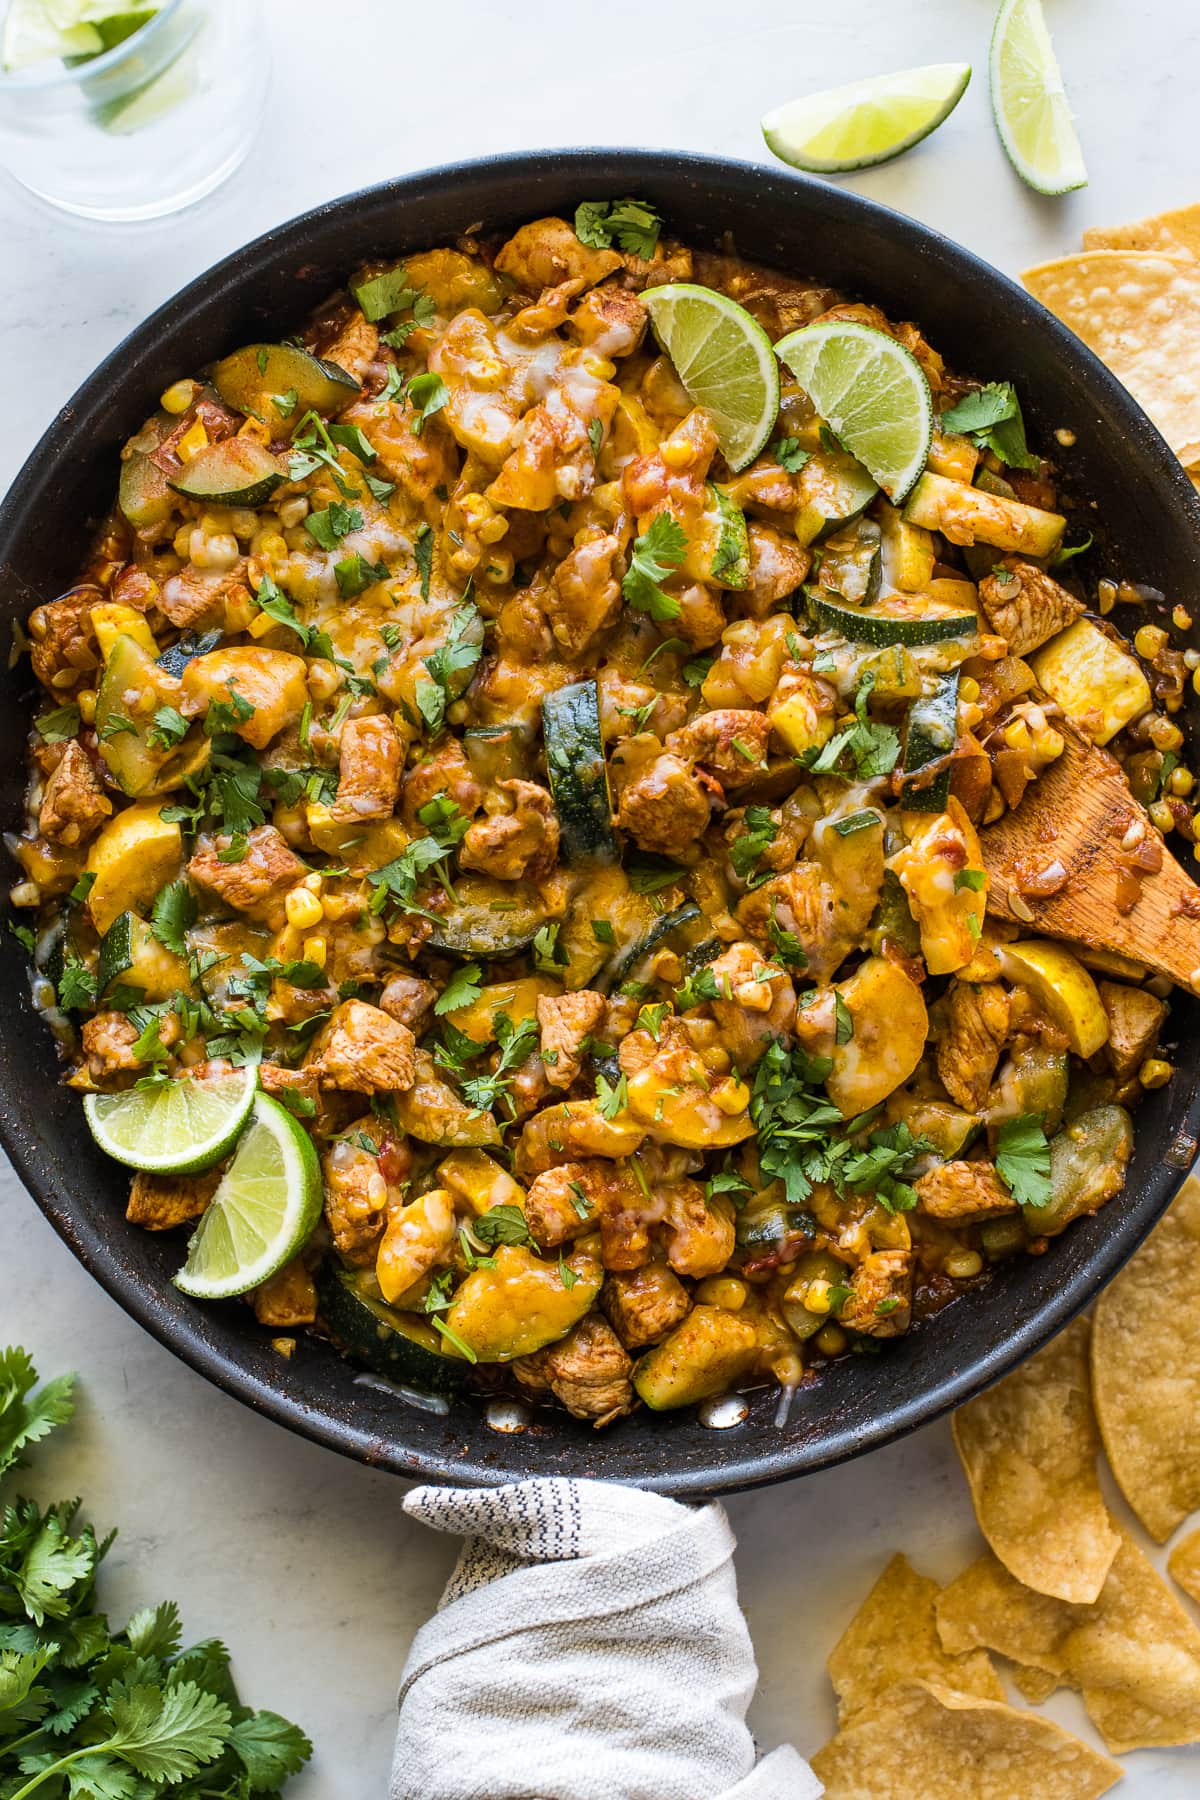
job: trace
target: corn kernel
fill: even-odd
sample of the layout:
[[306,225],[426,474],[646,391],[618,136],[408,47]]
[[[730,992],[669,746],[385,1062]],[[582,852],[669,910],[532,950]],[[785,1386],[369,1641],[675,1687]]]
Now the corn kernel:
[[1139,656],[1147,660],[1152,660],[1166,644],[1168,640],[1168,634],[1159,627],[1146,625],[1139,628],[1134,637],[1134,646]]
[[612,360],[594,351],[585,350],[581,358],[581,364],[587,373],[599,380],[609,381],[616,372],[616,365]]
[[315,894],[319,894],[322,888],[324,877],[322,871],[314,871],[302,879],[299,886]]
[[1154,1089],[1165,1085],[1170,1079],[1174,1071],[1171,1063],[1160,1058],[1150,1058],[1143,1063],[1139,1072],[1139,1079],[1143,1088]]
[[179,440],[175,449],[180,461],[186,463],[191,461],[200,451],[208,446],[209,442],[208,434],[202,422],[197,421]]
[[298,886],[290,891],[285,897],[285,910],[288,921],[293,927],[303,930],[317,925],[324,918],[324,909],[321,901],[316,895],[302,887]]
[[815,1337],[815,1346],[823,1355],[831,1357],[838,1356],[844,1353],[848,1344],[847,1333],[838,1325],[831,1323],[822,1327]]
[[1150,720],[1147,729],[1151,741],[1157,749],[1164,751],[1177,751],[1183,745],[1183,732],[1168,719],[1156,716]]
[[497,585],[503,585],[511,581],[515,565],[512,553],[492,550],[488,556],[484,571],[488,580]]
[[20,908],[29,908],[38,906],[40,902],[40,890],[37,884],[29,879],[13,886],[9,894],[9,901],[12,906]]
[[808,1284],[803,1297],[803,1303],[806,1309],[814,1313],[825,1314],[830,1312],[832,1305],[832,1285],[828,1280],[816,1279]]
[[710,1276],[699,1282],[694,1295],[697,1302],[731,1311],[738,1311],[744,1306],[748,1295],[747,1284],[738,1278],[722,1276]]
[[1170,793],[1178,797],[1185,797],[1191,793],[1195,784],[1195,778],[1190,770],[1180,767],[1172,771],[1167,784]]
[[269,426],[262,421],[252,418],[247,418],[236,435],[249,438],[265,447],[271,443],[271,431]]
[[749,1104],[750,1096],[749,1090],[737,1076],[731,1076],[714,1086],[711,1096],[714,1105],[727,1116],[733,1116],[746,1110]]
[[490,502],[481,494],[467,494],[461,502],[461,510],[464,521],[469,529],[476,530],[492,516],[493,509]]
[[79,692],[76,697],[82,723],[89,724],[94,723],[97,699],[97,692],[92,689],[84,689]]
[[1164,800],[1157,800],[1148,809],[1150,819],[1159,830],[1165,834],[1171,831],[1174,827],[1174,815],[1169,805]]
[[1003,736],[1006,743],[1011,749],[1026,753],[1031,750],[1031,739],[1027,721],[1023,718],[1017,718],[1010,721],[1003,729]]
[[680,470],[691,466],[695,457],[695,448],[687,438],[673,437],[665,440],[659,449],[663,461],[669,468]]
[[1111,613],[1115,605],[1117,596],[1117,586],[1112,580],[1106,578],[1099,582],[1097,591],[1098,597],[1098,609],[1102,617]]
[[305,939],[303,943],[303,953],[304,959],[313,963],[320,969],[324,969],[326,961],[327,949],[326,938],[322,935],[314,935]]
[[948,1255],[943,1265],[944,1271],[951,1279],[958,1280],[970,1279],[978,1275],[982,1268],[982,1258],[978,1252],[971,1250],[960,1250]]
[[978,701],[981,691],[979,683],[973,677],[962,677],[959,684],[959,699],[969,702]]
[[160,404],[164,410],[173,415],[183,414],[192,403],[197,390],[197,384],[192,379],[181,379],[168,387],[160,396]]
[[178,529],[173,540],[173,548],[177,556],[186,560],[189,556],[190,551],[191,529],[190,525],[185,524]]
[[500,515],[496,515],[482,523],[478,529],[477,535],[482,543],[490,545],[500,541],[509,531],[509,521]]
[[1192,616],[1183,605],[1176,604],[1172,612],[1172,621],[1178,630],[1189,630],[1193,622]]

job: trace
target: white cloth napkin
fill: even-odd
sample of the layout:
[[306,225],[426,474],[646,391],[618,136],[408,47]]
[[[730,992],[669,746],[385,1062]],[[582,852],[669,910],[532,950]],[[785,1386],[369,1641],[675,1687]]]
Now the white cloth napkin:
[[758,1677],[750,1639],[737,1599],[732,1557],[735,1542],[724,1511],[716,1503],[694,1508],[639,1490],[592,1480],[531,1479],[489,1490],[421,1487],[405,1497],[405,1511],[434,1529],[464,1534],[467,1540],[436,1614],[417,1634],[404,1670],[390,1800],[817,1800],[822,1786],[795,1750],[783,1746],[759,1762],[744,1718]]

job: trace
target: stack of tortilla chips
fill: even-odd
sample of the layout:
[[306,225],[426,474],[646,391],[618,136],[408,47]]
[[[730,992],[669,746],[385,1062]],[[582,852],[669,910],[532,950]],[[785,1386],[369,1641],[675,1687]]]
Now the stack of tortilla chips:
[[[1081,1319],[999,1385],[961,1409],[952,1425],[987,1551],[944,1589],[914,1571],[901,1555],[892,1560],[829,1658],[830,1675],[839,1700],[839,1732],[812,1761],[832,1800],[1076,1800],[1091,1800],[1121,1779],[1121,1766],[1038,1713],[1008,1706],[990,1652],[1003,1656],[1018,1690],[1035,1705],[1062,1686],[1077,1690],[1109,1751],[1200,1742],[1200,1629],[1105,1505],[1096,1467],[1101,1444],[1128,1504],[1152,1536],[1162,1543],[1200,1502],[1200,1184],[1193,1175],[1147,1243],[1103,1294],[1092,1323]],[[1200,1601],[1200,1528],[1174,1546],[1167,1565],[1176,1582]]]
[[1200,388],[1195,379],[1196,353],[1200,343],[1200,204],[1120,227],[1089,229],[1084,235],[1084,251],[1030,268],[1022,278],[1029,291],[1085,341],[1129,389],[1157,425],[1195,483],[1200,488]]

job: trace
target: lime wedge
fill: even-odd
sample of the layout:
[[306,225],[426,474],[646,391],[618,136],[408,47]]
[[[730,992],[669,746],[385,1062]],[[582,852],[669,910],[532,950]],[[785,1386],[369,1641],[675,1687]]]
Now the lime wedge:
[[708,412],[724,455],[734,473],[752,462],[768,439],[780,406],[778,369],[769,338],[754,318],[739,304],[718,292],[694,284],[670,284],[647,290],[641,295],[657,340],[670,359],[692,402]]
[[55,0],[11,0],[5,20],[0,62],[5,70],[14,71],[56,58],[94,55],[104,48],[102,34],[86,16],[89,10],[85,0],[77,4]]
[[793,332],[776,346],[776,352],[809,396],[817,412],[849,453],[859,460],[893,503],[903,500],[924,469],[932,436],[934,411],[927,379],[913,355],[889,335],[853,321],[818,322]]
[[810,95],[785,104],[764,115],[760,125],[769,148],[785,163],[815,173],[844,172],[891,160],[930,134],[955,108],[969,84],[971,67],[962,63],[942,63],[871,78]]
[[95,1140],[111,1157],[136,1169],[157,1173],[191,1173],[210,1167],[231,1149],[251,1110],[257,1084],[256,1069],[249,1067],[202,1079],[192,1075],[149,1083],[118,1094],[87,1094],[84,1100],[85,1114]]
[[301,1248],[322,1213],[322,1184],[316,1151],[305,1129],[276,1101],[261,1093],[255,1096],[251,1119],[232,1160],[190,1242],[186,1261],[174,1284],[186,1294],[203,1299],[224,1299],[241,1294],[270,1277]]
[[1002,144],[1015,169],[1025,182],[1042,194],[1058,195],[1087,185],[1087,173],[1040,0],[1002,0],[993,30],[990,50],[989,73],[993,112]]

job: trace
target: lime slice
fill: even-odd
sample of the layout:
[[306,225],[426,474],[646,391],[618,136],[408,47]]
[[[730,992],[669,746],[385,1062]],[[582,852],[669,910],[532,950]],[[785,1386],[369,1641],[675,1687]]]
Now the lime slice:
[[853,321],[838,320],[810,325],[790,334],[776,346],[776,354],[789,368],[845,449],[862,463],[890,500],[898,504],[912,488],[925,465],[932,437],[934,414],[927,378],[911,353],[887,334]]
[[5,20],[0,62],[5,70],[14,71],[56,58],[94,55],[104,48],[103,38],[94,24],[85,18],[88,8],[85,3],[64,5],[53,0],[11,0]]
[[1004,149],[1021,178],[1041,194],[1058,195],[1087,185],[1087,173],[1040,0],[1002,0],[993,30],[988,66],[994,117]]
[[128,135],[140,130],[170,113],[192,94],[197,85],[199,70],[198,48],[194,41],[153,79],[132,93],[98,109],[97,116],[100,123],[110,133]]
[[257,1080],[255,1068],[249,1067],[203,1079],[190,1075],[136,1087],[118,1094],[88,1094],[84,1100],[85,1114],[95,1140],[111,1157],[136,1169],[157,1173],[191,1173],[210,1167],[231,1149],[252,1108]]
[[760,125],[769,148],[784,162],[810,172],[829,173],[853,170],[889,161],[929,135],[954,109],[970,82],[970,64],[942,63],[870,78],[795,100],[766,113]]
[[657,340],[670,359],[692,402],[708,411],[724,456],[734,473],[749,464],[764,446],[777,419],[780,377],[768,335],[744,308],[719,292],[694,284],[670,284],[647,290],[641,295]]
[[255,1096],[251,1118],[232,1161],[190,1241],[186,1263],[174,1280],[176,1287],[200,1299],[220,1299],[238,1296],[267,1279],[299,1251],[322,1213],[322,1184],[316,1151],[305,1129],[276,1101],[261,1093]]

